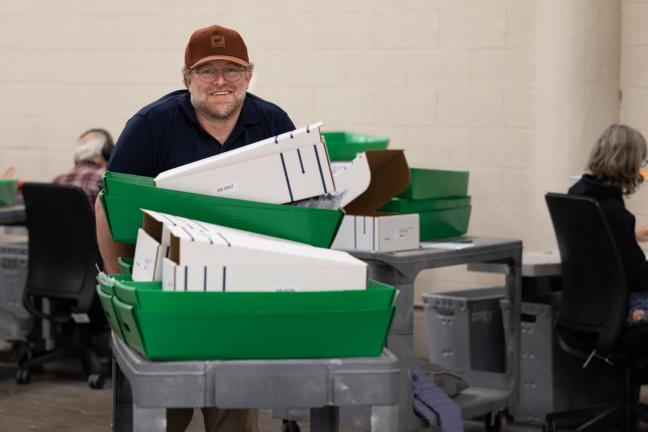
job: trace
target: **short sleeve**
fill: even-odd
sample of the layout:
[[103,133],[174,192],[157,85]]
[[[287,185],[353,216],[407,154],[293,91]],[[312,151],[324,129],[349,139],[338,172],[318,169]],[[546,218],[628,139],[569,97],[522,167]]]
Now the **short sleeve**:
[[144,176],[153,177],[157,175],[156,168],[156,156],[155,137],[145,116],[139,115],[135,115],[126,123],[125,127],[116,143],[113,153],[107,167],[107,171],[119,172]]

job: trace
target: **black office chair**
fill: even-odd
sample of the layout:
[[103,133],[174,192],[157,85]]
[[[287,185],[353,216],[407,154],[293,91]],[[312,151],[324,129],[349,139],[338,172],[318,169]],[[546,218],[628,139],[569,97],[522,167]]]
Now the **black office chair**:
[[[23,190],[29,239],[27,280],[23,301],[26,309],[38,319],[52,322],[55,346],[53,350],[41,352],[37,343],[32,343],[32,349],[20,360],[16,379],[18,383],[25,384],[31,382],[30,369],[50,362],[72,357],[80,359],[91,388],[102,388],[105,379],[99,355],[100,350],[109,360],[107,344],[102,347],[94,347],[92,340],[96,333],[105,333],[108,328],[95,292],[97,267],[102,264],[96,241],[95,220],[86,195],[79,187],[45,183],[25,183]],[[41,306],[46,299],[50,305],[48,312]]]
[[553,224],[562,260],[563,290],[556,323],[559,344],[564,351],[581,358],[585,368],[590,362],[602,361],[615,368],[622,368],[625,373],[625,400],[567,411],[550,413],[546,417],[545,431],[555,431],[559,422],[579,423],[575,430],[589,430],[613,421],[617,422],[614,430],[634,431],[640,421],[648,421],[648,406],[639,403],[639,388],[642,382],[641,370],[648,362],[648,325],[626,327],[629,294],[620,254],[604,213],[595,199],[563,194],[549,193],[545,196]]

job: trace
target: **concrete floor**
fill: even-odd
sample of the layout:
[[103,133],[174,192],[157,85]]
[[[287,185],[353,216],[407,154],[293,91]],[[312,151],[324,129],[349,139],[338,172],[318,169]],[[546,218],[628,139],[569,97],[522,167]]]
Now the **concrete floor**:
[[[18,385],[15,381],[16,368],[8,365],[0,365],[0,432],[107,432],[111,431],[112,401],[111,383],[109,379],[103,390],[91,390],[81,374],[75,370],[75,364],[51,364],[41,373],[32,373],[32,382],[28,385]],[[281,421],[270,417],[267,413],[261,412],[259,425],[261,432],[281,432]],[[199,432],[204,431],[201,414],[197,411],[187,432]],[[308,424],[299,424],[302,432],[309,432]],[[352,432],[347,429],[340,432]]]

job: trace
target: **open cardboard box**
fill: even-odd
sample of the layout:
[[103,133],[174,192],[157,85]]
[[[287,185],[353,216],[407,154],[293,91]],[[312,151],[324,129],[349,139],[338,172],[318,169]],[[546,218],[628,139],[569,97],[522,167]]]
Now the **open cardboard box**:
[[148,281],[161,280],[163,289],[175,291],[328,291],[366,289],[367,275],[367,265],[346,253],[307,245],[156,212],[144,210],[144,223],[138,234],[133,269],[133,281]]
[[336,190],[326,147],[320,136],[320,122],[236,149],[162,172],[154,179],[157,187],[189,192],[269,203],[280,204],[293,202],[328,193]]
[[335,249],[380,252],[414,249],[419,248],[419,214],[398,215],[377,211],[392,198],[407,188],[410,179],[408,165],[402,150],[375,150],[360,154],[347,168],[336,172],[335,179],[339,191],[345,191],[342,203],[346,213],[331,248]]

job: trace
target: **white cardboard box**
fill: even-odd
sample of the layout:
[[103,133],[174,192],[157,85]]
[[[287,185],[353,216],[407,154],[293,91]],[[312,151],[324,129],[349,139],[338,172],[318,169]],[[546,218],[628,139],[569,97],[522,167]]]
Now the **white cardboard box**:
[[341,250],[354,250],[376,252],[384,252],[415,249],[419,248],[419,214],[408,214],[406,215],[364,216],[345,215],[331,248]]
[[320,130],[321,122],[230,151],[162,172],[154,179],[157,187],[225,197],[280,204],[297,201],[335,191],[335,185],[325,144],[321,141]]
[[[165,242],[168,234],[168,253],[164,253],[166,245],[147,239],[142,246],[149,252],[138,254],[139,242],[136,246],[136,260],[147,258],[152,263],[151,255],[162,262],[160,270],[163,288],[192,291],[214,290],[243,291],[317,291],[366,289],[367,264],[346,253],[211,224],[145,210],[145,224],[149,237]],[[133,266],[145,267],[145,263],[138,263]]]
[[409,182],[409,169],[402,150],[377,150],[359,154],[349,165],[336,167],[335,178],[338,193],[344,193],[342,202],[346,213],[331,248],[341,250],[355,250],[381,252],[417,249],[419,245],[419,214],[397,215],[378,212],[378,209],[396,195],[406,188]]

